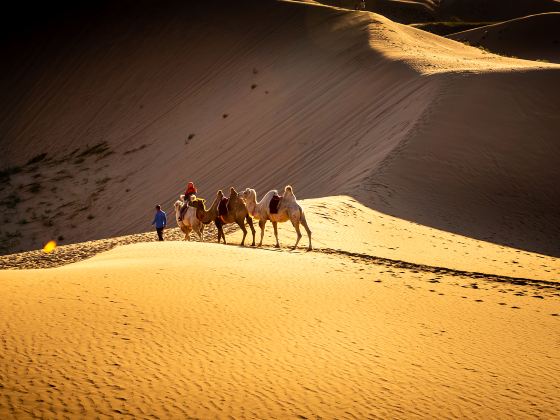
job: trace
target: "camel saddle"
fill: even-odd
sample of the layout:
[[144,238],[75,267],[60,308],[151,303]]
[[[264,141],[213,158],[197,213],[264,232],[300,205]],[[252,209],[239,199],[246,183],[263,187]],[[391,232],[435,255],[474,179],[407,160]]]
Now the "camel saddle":
[[227,206],[229,199],[225,197],[223,197],[218,205],[218,214],[220,218],[227,216],[228,212],[228,206]]
[[188,202],[184,202],[184,203],[180,210],[180,220],[183,220],[184,217],[189,207],[189,206]]
[[271,214],[277,214],[281,200],[282,200],[283,196],[282,196],[275,194],[271,199],[269,206],[270,215]]

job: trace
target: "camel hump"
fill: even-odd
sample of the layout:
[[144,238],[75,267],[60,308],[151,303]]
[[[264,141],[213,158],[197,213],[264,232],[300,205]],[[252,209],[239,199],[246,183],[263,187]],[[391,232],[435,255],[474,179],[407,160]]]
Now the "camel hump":
[[293,190],[291,186],[289,185],[285,187],[285,194],[288,193],[293,195]]

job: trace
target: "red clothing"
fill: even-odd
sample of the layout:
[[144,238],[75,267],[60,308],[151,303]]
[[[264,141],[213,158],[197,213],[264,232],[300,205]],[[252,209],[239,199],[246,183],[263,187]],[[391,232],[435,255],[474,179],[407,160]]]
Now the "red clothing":
[[186,188],[185,196],[189,195],[190,194],[197,194],[197,190],[193,182],[189,182]]

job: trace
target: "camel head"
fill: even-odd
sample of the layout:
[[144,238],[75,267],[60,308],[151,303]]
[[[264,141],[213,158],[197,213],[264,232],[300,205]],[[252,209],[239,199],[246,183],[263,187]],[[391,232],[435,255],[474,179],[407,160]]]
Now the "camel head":
[[179,211],[183,204],[183,202],[178,200],[174,203],[174,207],[176,212]]
[[250,188],[247,188],[243,191],[242,191],[241,195],[245,200],[256,201],[256,192],[255,190]]
[[179,197],[180,200],[184,202],[185,200],[185,195],[183,194],[182,193]]
[[190,201],[190,205],[195,208],[198,209],[204,210],[205,204],[206,199],[198,199],[194,196],[192,196]]

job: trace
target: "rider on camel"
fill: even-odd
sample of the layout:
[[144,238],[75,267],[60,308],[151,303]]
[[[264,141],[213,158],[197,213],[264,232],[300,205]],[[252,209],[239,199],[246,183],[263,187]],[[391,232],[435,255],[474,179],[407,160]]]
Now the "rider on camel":
[[197,189],[192,181],[191,181],[189,182],[188,182],[184,196],[184,204],[180,211],[179,220],[183,220],[182,219],[188,208],[188,204],[190,200],[191,196],[197,194]]

